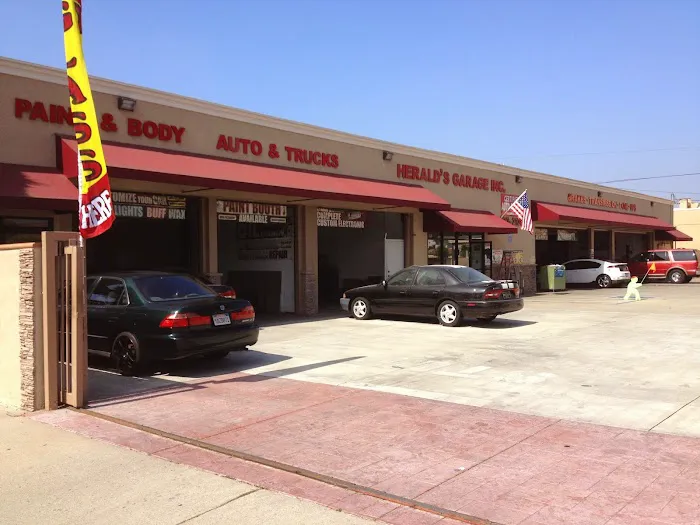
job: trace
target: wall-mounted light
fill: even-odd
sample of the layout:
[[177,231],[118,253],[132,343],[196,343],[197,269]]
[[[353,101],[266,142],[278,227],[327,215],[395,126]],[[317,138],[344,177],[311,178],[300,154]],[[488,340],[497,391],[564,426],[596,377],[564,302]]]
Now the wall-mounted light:
[[599,198],[602,197],[602,193],[603,192],[599,191],[598,190],[597,195]]
[[136,104],[136,100],[127,97],[123,97],[119,96],[118,99],[118,109],[125,111],[133,112]]
[[387,161],[391,161],[393,157],[393,153],[389,151],[383,151],[383,160]]
[[517,183],[521,183],[523,179],[522,178],[521,176],[516,176],[515,178],[515,182]]

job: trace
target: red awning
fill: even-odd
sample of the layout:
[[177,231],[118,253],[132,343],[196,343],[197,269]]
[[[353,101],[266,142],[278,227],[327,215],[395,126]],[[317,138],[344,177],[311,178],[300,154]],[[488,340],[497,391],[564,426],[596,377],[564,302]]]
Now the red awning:
[[497,234],[510,234],[517,233],[518,229],[511,224],[491,213],[485,211],[463,210],[452,210],[448,211],[440,211],[433,213],[424,215],[424,231],[429,232],[442,232],[446,231],[455,232],[465,232]]
[[[450,208],[450,203],[422,187],[368,180],[328,174],[311,173],[287,169],[247,164],[230,161],[170,152],[137,148],[122,145],[104,144],[104,150],[108,165],[114,175],[124,178],[170,183],[214,189],[225,189],[291,196],[312,199],[322,199],[391,206],[441,210]],[[63,170],[68,177],[77,177],[77,146],[75,140],[61,139]]]
[[13,165],[0,164],[0,204],[5,207],[28,208],[32,209],[77,211],[78,205],[78,191],[76,186],[61,173],[45,171],[37,171],[42,168],[25,168]]
[[657,240],[674,241],[686,241],[688,242],[693,241],[693,238],[676,229],[666,230],[668,231],[660,230],[656,232],[655,237]]
[[535,220],[547,222],[552,221],[564,221],[586,223],[604,224],[623,227],[632,227],[653,230],[670,230],[674,229],[672,225],[653,217],[644,216],[603,210],[599,210],[563,205],[544,203],[538,203],[535,203]]

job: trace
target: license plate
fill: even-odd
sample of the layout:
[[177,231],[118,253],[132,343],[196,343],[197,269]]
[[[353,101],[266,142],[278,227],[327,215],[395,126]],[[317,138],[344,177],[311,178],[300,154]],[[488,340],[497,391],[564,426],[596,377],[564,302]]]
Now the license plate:
[[507,291],[506,291],[502,293],[501,297],[504,299],[511,299],[513,295],[511,292]]
[[215,314],[212,316],[213,320],[213,324],[216,326],[230,325],[231,323],[231,319],[229,314],[227,313],[223,313],[221,314]]

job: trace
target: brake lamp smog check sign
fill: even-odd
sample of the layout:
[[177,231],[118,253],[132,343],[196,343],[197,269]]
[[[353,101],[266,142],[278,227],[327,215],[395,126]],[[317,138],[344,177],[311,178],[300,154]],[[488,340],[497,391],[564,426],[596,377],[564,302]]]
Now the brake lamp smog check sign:
[[214,314],[212,317],[214,326],[219,326],[230,325],[231,323],[231,319],[229,314],[227,313],[224,313],[220,314]]

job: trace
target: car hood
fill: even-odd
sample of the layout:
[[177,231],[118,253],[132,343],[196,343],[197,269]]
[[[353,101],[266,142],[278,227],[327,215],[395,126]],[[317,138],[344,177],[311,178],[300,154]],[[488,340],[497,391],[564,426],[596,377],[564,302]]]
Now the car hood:
[[359,287],[358,287],[351,289],[346,292],[348,294],[360,294],[364,292],[375,290],[382,288],[383,285],[381,283],[377,284],[367,285]]

